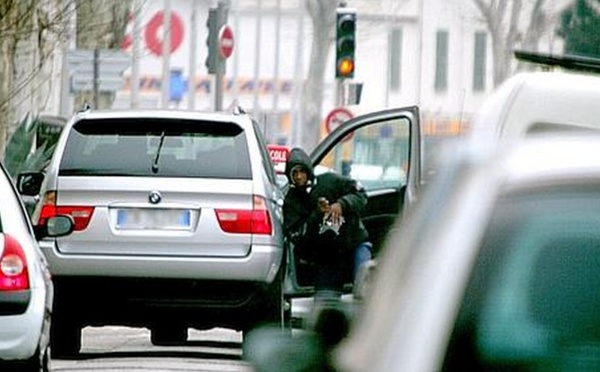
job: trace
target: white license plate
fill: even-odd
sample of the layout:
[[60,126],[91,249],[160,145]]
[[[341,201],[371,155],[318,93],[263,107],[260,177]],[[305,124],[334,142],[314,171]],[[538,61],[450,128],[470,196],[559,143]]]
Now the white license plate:
[[183,209],[152,209],[130,208],[123,208],[118,210],[117,217],[117,223],[116,228],[121,230],[126,229],[128,230],[133,229],[143,230],[147,229],[170,230],[189,230],[191,226],[191,211]]

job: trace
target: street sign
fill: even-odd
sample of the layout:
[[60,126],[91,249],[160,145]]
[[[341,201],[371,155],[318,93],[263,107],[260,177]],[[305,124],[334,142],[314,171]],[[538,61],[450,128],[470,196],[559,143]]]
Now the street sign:
[[232,55],[234,47],[235,42],[234,41],[234,35],[232,30],[229,26],[225,25],[220,29],[218,43],[219,53],[222,59],[227,59]]
[[75,49],[67,52],[67,61],[72,91],[89,91],[93,90],[94,82],[94,66],[97,61],[98,66],[98,79],[99,91],[117,91],[123,86],[124,80],[122,76],[124,71],[131,66],[132,60],[130,53],[114,50],[103,49],[99,51],[97,60],[95,62],[94,50]]
[[270,157],[275,169],[276,173],[282,175],[285,173],[285,167],[289,156],[290,148],[289,146],[282,145],[268,144],[267,147]]
[[267,146],[269,153],[271,159],[274,164],[281,163],[286,163],[289,155],[289,151],[290,151],[289,147],[284,145],[275,145],[269,144]]
[[327,128],[327,133],[330,133],[346,121],[354,117],[353,116],[352,112],[345,108],[335,108],[328,114],[325,120],[326,130]]

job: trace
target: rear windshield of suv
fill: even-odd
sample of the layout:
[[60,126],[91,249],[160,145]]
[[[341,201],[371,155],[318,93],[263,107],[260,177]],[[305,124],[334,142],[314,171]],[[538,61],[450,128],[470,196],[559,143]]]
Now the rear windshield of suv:
[[251,166],[245,133],[241,127],[234,123],[191,120],[147,118],[105,119],[83,120],[76,123],[70,131],[60,164],[59,175],[136,176],[175,177],[193,177],[239,179],[251,179]]

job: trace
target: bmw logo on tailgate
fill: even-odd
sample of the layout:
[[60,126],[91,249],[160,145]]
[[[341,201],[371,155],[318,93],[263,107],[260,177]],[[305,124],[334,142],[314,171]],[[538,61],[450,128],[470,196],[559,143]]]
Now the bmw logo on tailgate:
[[151,204],[156,204],[160,203],[162,199],[162,195],[157,191],[151,191],[149,195],[148,199]]

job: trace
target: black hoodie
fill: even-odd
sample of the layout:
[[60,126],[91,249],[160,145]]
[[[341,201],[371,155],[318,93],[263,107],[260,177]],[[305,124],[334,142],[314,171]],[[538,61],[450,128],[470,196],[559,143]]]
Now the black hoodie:
[[[336,245],[335,251],[352,251],[361,243],[368,240],[368,234],[360,218],[360,214],[366,205],[367,199],[365,191],[355,180],[330,171],[315,177],[312,164],[308,155],[301,148],[293,148],[290,152],[285,170],[290,186],[286,195],[283,207],[284,219],[284,227],[287,238],[304,251],[312,251],[315,255],[320,256],[317,250],[326,248],[319,248],[319,228],[324,215],[317,209],[317,201],[320,197],[324,197],[332,204],[336,202],[340,203],[344,219]],[[297,164],[307,168],[309,182],[306,187],[294,186],[291,171]]]

